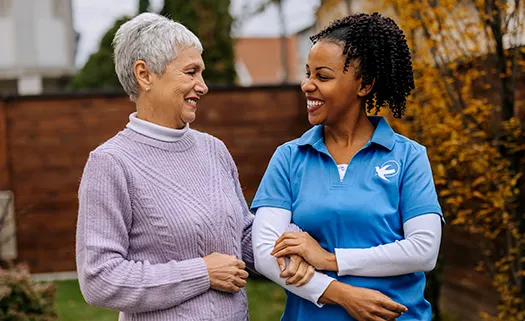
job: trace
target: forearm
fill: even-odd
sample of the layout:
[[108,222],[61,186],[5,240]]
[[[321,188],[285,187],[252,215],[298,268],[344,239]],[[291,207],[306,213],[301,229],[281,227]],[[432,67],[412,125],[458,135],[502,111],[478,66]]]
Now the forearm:
[[96,306],[132,313],[160,310],[176,306],[209,290],[210,284],[207,269],[203,259],[199,258],[179,262],[173,261],[162,264],[152,264],[145,262],[125,260],[117,255],[106,253],[98,253],[86,249],[78,254],[77,260],[80,286],[85,299],[89,303]]
[[343,292],[341,288],[343,285],[342,283],[338,281],[334,281],[329,285],[319,299],[319,303],[326,304],[335,304],[339,305],[341,304],[341,300],[342,294]]
[[316,272],[313,278],[306,284],[301,287],[286,284],[286,279],[280,277],[281,271],[275,258],[271,255],[275,242],[279,237],[283,233],[289,228],[291,217],[291,213],[285,210],[272,208],[271,210],[266,210],[269,208],[262,208],[258,210],[253,226],[253,251],[255,259],[255,264],[257,271],[289,291],[320,306],[319,299],[334,279],[326,275]]
[[[243,235],[242,240],[242,254],[243,260],[246,264],[247,268],[254,272],[258,274],[257,270],[255,269],[254,262],[254,258],[252,240],[252,228],[254,216],[251,212],[245,216],[245,226]],[[296,225],[291,223],[286,227],[286,232],[299,232],[303,231]],[[334,260],[335,262],[335,255]]]
[[141,312],[164,309],[177,305],[209,289],[209,279],[206,267],[202,258],[178,262],[172,261],[161,264],[151,264],[146,261],[133,261],[127,259],[130,246],[129,232],[132,226],[133,214],[130,197],[127,188],[127,181],[123,170],[111,155],[92,153],[86,166],[79,190],[79,208],[76,241],[76,261],[80,287],[87,302],[94,305],[127,312]]
[[435,214],[425,214],[407,221],[404,225],[405,235],[405,239],[391,243],[370,248],[362,249],[335,249],[335,256],[337,260],[338,275],[349,275],[369,277],[381,277],[401,275],[410,273],[428,271],[432,270],[435,266],[439,250],[441,235],[441,219],[439,215]]

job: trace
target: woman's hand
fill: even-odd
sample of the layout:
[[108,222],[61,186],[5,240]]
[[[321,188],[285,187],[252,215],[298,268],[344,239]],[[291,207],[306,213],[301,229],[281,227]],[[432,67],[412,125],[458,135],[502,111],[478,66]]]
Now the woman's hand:
[[291,255],[289,259],[289,263],[286,267],[286,257],[278,257],[277,262],[281,271],[280,276],[282,278],[287,278],[286,283],[287,285],[294,284],[298,287],[302,286],[308,283],[313,277],[315,273],[315,268],[307,262],[301,257],[297,255]]
[[240,291],[240,289],[246,286],[246,279],[249,273],[245,271],[245,263],[234,256],[218,253],[213,253],[203,258],[208,270],[210,281],[210,287],[215,290],[232,293],[236,293]]
[[323,249],[316,240],[311,237],[307,232],[288,232],[283,234],[276,242],[273,250],[270,254],[278,258],[293,255],[299,255],[317,270],[337,271],[337,263],[335,255]]
[[321,303],[337,304],[344,308],[350,315],[359,321],[375,321],[394,320],[409,310],[404,306],[395,302],[388,297],[377,291],[358,287],[354,287],[334,280],[320,298]]

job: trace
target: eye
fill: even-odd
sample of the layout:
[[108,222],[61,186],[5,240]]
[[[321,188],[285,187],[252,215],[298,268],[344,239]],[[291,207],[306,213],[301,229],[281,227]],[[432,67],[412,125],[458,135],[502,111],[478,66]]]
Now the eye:
[[318,76],[319,79],[324,81],[330,79],[330,78],[320,74]]
[[191,76],[194,76],[196,74],[196,70],[190,70],[192,71],[188,71],[187,74]]
[[308,79],[311,75],[312,74],[308,71],[305,72],[306,77],[308,77]]

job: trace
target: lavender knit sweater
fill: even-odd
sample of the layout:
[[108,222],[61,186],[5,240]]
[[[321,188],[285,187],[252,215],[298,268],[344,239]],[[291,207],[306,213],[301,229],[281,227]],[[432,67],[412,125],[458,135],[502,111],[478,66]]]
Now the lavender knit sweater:
[[251,231],[253,216],[247,207],[241,191],[236,167],[228,151],[221,141],[209,135],[190,129],[177,142],[165,142],[142,135],[130,129],[125,129],[92,152],[85,167],[79,191],[79,213],[77,233],[77,267],[81,289],[86,300],[91,304],[121,311],[119,320],[134,321],[166,321],[185,320],[244,321],[248,319],[247,301],[244,289],[235,295],[210,289],[210,281],[203,257],[214,252],[233,255],[253,266]]

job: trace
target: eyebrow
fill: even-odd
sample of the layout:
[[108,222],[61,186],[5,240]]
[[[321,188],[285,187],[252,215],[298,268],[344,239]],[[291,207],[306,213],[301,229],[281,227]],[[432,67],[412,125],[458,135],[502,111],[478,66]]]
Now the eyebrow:
[[202,65],[198,63],[194,62],[195,63],[191,63],[184,67],[184,69],[191,68],[200,69],[205,70],[205,67]]
[[336,71],[334,70],[333,69],[326,66],[321,66],[316,68],[315,69],[315,70],[326,69],[328,69],[334,72]]

